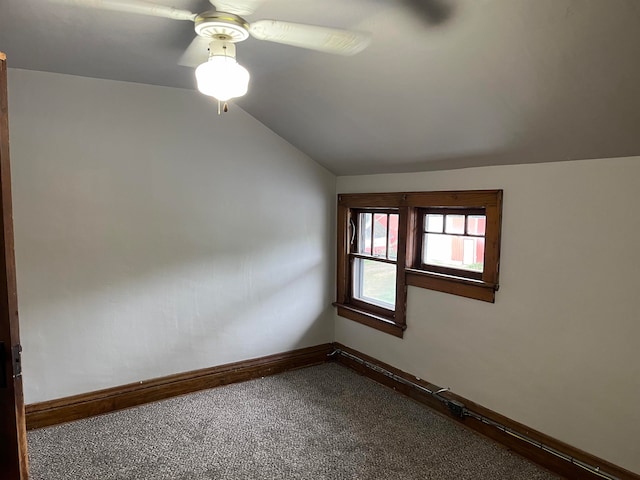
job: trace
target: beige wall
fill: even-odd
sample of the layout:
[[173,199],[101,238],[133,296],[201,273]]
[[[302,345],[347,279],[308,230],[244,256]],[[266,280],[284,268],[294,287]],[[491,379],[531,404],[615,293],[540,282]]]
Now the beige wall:
[[332,341],[333,249],[335,177],[236,106],[219,118],[214,101],[193,91],[19,70],[9,70],[10,125],[18,292],[24,360],[25,400],[30,403]]
[[495,305],[410,286],[408,293],[408,328],[402,340],[336,316],[336,340],[408,372],[442,386],[513,419],[633,471],[640,472],[640,279],[640,157],[531,165],[493,167],[426,173],[338,177],[337,193],[503,188],[504,192],[503,227],[500,284]]

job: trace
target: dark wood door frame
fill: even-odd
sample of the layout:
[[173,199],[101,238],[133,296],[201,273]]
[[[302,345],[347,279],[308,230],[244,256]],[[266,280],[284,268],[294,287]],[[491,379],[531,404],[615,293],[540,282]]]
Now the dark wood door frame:
[[28,462],[20,352],[17,293],[14,247],[9,149],[7,78],[6,55],[0,51],[0,471],[2,479],[11,480],[28,480]]

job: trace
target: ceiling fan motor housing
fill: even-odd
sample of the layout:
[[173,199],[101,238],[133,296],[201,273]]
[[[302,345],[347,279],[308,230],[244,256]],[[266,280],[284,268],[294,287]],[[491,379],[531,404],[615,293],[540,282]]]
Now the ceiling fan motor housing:
[[233,14],[222,12],[206,12],[197,16],[195,20],[195,31],[199,36],[210,39],[233,43],[244,41],[248,38],[249,34],[248,30],[249,26],[248,22],[241,17]]

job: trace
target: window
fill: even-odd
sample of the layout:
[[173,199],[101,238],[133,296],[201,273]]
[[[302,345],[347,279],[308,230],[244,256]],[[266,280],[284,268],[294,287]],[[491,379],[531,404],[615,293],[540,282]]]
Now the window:
[[381,194],[343,194],[338,196],[338,251],[337,306],[339,315],[401,337],[406,327],[405,315],[407,285],[415,286],[494,303],[498,282],[502,190],[487,191],[385,193]]
[[418,249],[420,256],[418,263],[421,270],[481,280],[484,269],[484,260],[486,221],[485,209],[463,209],[429,208],[419,210],[419,222],[421,234],[419,239],[420,245]]
[[381,314],[391,314],[395,309],[396,292],[398,217],[398,212],[379,210],[356,210],[352,218],[353,223],[352,228],[354,239],[350,254],[353,267],[352,284],[352,301],[364,303],[382,308]]

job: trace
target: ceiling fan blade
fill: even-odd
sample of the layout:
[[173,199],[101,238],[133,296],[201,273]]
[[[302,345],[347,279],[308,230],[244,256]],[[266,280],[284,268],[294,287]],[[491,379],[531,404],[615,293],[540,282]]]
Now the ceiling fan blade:
[[216,10],[219,11],[235,14],[240,16],[252,14],[266,0],[210,0],[210,3],[215,6]]
[[194,21],[197,15],[187,10],[182,10],[145,1],[139,0],[48,0],[51,2],[89,8],[108,10],[146,15],[173,19]]
[[347,56],[353,55],[363,50],[369,45],[371,38],[368,33],[302,24],[272,20],[261,20],[251,24],[248,31],[254,38],[298,47]]
[[425,20],[429,25],[439,25],[446,22],[453,15],[454,5],[449,2],[449,0],[403,0],[409,7],[413,9],[414,13]]
[[207,61],[209,53],[208,50],[208,46],[211,40],[200,36],[196,36],[187,48],[177,63],[183,66],[194,67],[194,68]]

